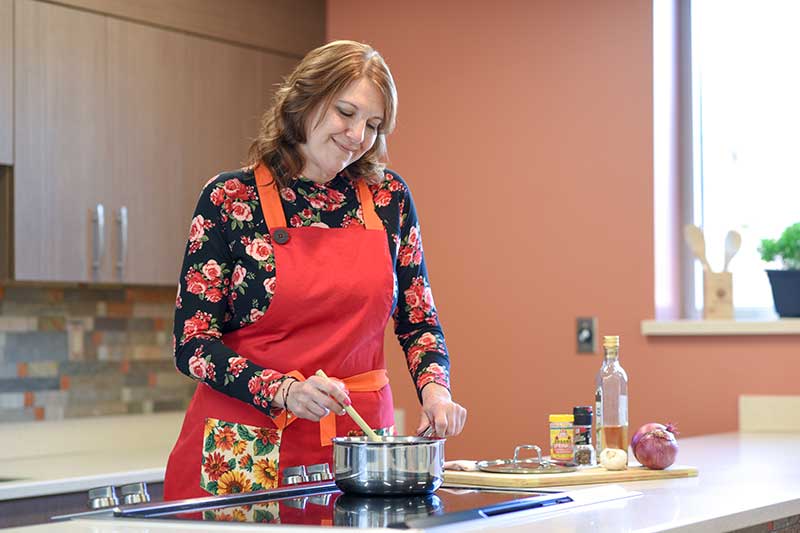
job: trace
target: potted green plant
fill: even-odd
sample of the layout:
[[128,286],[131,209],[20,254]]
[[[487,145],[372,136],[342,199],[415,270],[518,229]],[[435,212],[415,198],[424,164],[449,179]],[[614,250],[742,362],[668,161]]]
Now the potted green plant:
[[800,222],[787,227],[778,240],[763,239],[758,250],[763,260],[767,262],[771,262],[780,259],[784,268],[780,270],[767,270],[768,275],[772,290],[776,311],[780,317],[800,317]]

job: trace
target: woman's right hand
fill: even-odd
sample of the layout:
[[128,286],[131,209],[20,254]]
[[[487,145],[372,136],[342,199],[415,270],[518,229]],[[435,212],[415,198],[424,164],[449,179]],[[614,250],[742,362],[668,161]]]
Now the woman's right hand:
[[316,376],[311,376],[305,381],[293,381],[289,379],[279,388],[276,398],[283,399],[287,388],[286,405],[281,406],[299,417],[317,422],[331,411],[339,415],[345,414],[344,405],[352,405],[344,383]]

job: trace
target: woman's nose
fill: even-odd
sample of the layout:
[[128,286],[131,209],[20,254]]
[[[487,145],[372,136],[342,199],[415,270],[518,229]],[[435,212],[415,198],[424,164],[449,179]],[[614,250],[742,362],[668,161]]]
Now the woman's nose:
[[359,122],[351,125],[351,126],[347,131],[348,137],[355,143],[359,144],[359,145],[363,142],[366,128],[366,122]]

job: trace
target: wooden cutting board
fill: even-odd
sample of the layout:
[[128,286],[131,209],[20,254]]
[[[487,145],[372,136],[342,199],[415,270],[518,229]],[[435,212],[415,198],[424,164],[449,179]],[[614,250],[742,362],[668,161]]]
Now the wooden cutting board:
[[502,474],[477,471],[464,471],[446,470],[444,474],[444,485],[461,486],[523,488],[623,482],[657,480],[675,478],[696,477],[699,472],[697,467],[674,465],[664,470],[651,470],[641,466],[634,466],[622,471],[611,471],[599,466],[580,469],[574,472],[551,474]]

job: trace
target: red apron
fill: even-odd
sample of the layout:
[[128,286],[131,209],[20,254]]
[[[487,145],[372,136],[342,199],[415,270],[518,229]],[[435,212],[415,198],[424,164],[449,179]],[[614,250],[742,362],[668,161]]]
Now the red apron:
[[[274,296],[265,314],[255,323],[224,335],[222,340],[226,346],[256,365],[307,378],[321,368],[329,377],[341,379],[348,385],[353,406],[372,428],[386,428],[394,425],[392,395],[386,376],[383,348],[384,331],[392,309],[394,280],[386,233],[375,211],[372,195],[364,180],[358,180],[356,186],[366,228],[358,226],[349,228],[288,227],[276,185],[267,169],[259,164],[255,172],[262,209],[272,237],[277,276]],[[332,462],[331,437],[359,429],[350,418],[331,415],[320,423],[284,416],[273,419],[252,405],[226,395],[200,382],[188,408],[179,437],[169,457],[164,486],[165,501],[210,495],[200,486],[204,456],[215,443],[203,433],[208,419],[269,429],[279,436],[279,471],[287,467]]]

